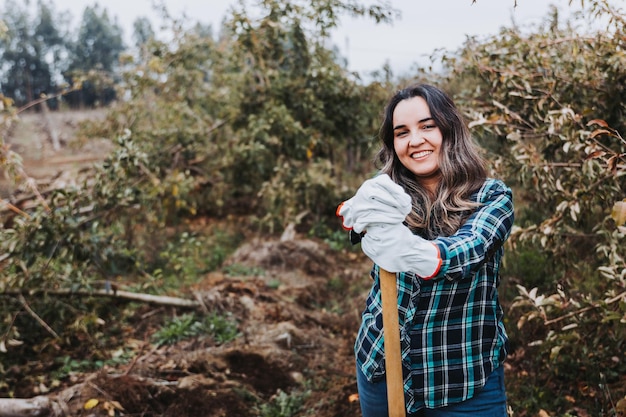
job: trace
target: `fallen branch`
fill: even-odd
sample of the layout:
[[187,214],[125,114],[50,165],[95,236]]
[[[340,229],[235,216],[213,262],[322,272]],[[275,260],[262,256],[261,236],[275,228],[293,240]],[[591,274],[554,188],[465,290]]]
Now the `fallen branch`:
[[[94,374],[83,382],[67,388],[56,394],[52,394],[48,396],[41,395],[33,398],[0,398],[0,417],[68,417],[72,415],[69,405],[74,400],[81,398],[81,393],[87,388],[94,389],[104,394],[101,389],[91,381],[98,376]],[[136,380],[148,385],[158,388],[165,387],[173,387],[179,385],[178,381],[159,380],[147,377],[132,377]],[[108,377],[114,379],[120,376],[125,377],[126,373],[118,376],[112,375]]]
[[67,415],[59,404],[45,396],[40,396],[29,399],[0,398],[0,417],[35,417],[39,416],[44,417],[61,417]]
[[[138,301],[153,304],[178,307],[196,308],[201,306],[197,300],[193,300],[167,296],[162,296],[118,290],[105,290],[105,289],[89,291],[85,290],[73,291],[69,290],[36,291],[33,293],[38,294],[45,293],[49,295],[63,296],[104,297],[108,297],[132,301]],[[0,294],[0,296],[22,296],[22,292],[16,291],[5,291]]]

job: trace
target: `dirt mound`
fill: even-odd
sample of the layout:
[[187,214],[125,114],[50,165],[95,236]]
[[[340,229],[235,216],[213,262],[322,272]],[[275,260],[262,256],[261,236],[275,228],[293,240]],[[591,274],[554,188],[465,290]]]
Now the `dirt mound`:
[[310,240],[267,241],[256,237],[252,242],[248,243],[237,250],[229,262],[252,266],[257,266],[269,269],[282,271],[293,270],[300,270],[312,276],[324,276],[335,269],[334,254],[329,253],[328,248],[320,243]]

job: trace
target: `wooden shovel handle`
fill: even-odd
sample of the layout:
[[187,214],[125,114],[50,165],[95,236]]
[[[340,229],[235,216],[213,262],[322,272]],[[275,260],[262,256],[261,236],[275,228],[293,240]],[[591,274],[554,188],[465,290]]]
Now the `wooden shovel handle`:
[[388,405],[389,417],[406,417],[401,356],[401,350],[398,309],[398,294],[395,274],[380,268],[380,280],[384,335],[384,344],[386,368],[386,374]]

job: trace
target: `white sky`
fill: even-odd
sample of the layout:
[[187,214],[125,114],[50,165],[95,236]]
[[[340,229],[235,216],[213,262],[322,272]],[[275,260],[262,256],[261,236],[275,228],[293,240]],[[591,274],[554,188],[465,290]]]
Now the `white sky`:
[[[401,17],[391,25],[383,24],[377,25],[371,20],[343,17],[341,27],[333,34],[333,41],[348,60],[349,68],[364,75],[372,71],[381,69],[387,62],[397,76],[410,69],[414,63],[428,65],[428,56],[438,48],[453,50],[460,46],[467,36],[484,36],[496,34],[502,26],[510,26],[514,20],[518,26],[523,27],[537,23],[547,16],[550,4],[569,14],[580,0],[574,0],[571,7],[568,0],[517,0],[517,8],[514,0],[476,0],[475,4],[470,0],[389,0],[390,4],[401,12]],[[108,10],[109,16],[116,18],[123,28],[128,45],[132,34],[132,24],[137,17],[147,17],[152,20],[154,29],[158,30],[159,16],[153,9],[154,0],[52,0],[57,12],[70,11],[73,17],[73,24],[77,24],[85,7],[96,4]],[[190,22],[198,21],[212,25],[215,30],[219,29],[220,23],[230,6],[236,4],[237,0],[157,0],[164,3],[172,16],[180,17],[184,14]],[[4,8],[14,0],[0,0],[0,7]],[[371,0],[362,3],[370,4]]]

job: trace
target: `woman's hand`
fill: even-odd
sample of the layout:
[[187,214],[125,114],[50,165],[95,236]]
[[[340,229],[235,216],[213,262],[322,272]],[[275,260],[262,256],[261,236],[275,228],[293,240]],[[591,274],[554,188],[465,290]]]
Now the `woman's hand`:
[[339,205],[336,214],[342,218],[343,227],[348,230],[354,230],[357,234],[367,230],[369,224],[401,224],[412,209],[411,199],[401,186],[393,182],[387,174],[382,174],[364,182],[358,190],[355,196]]
[[408,227],[401,223],[395,224],[370,224],[361,241],[361,247],[364,253],[375,263],[389,272],[412,272],[425,279],[434,277],[440,269],[442,262],[438,247],[433,243],[413,234]]

